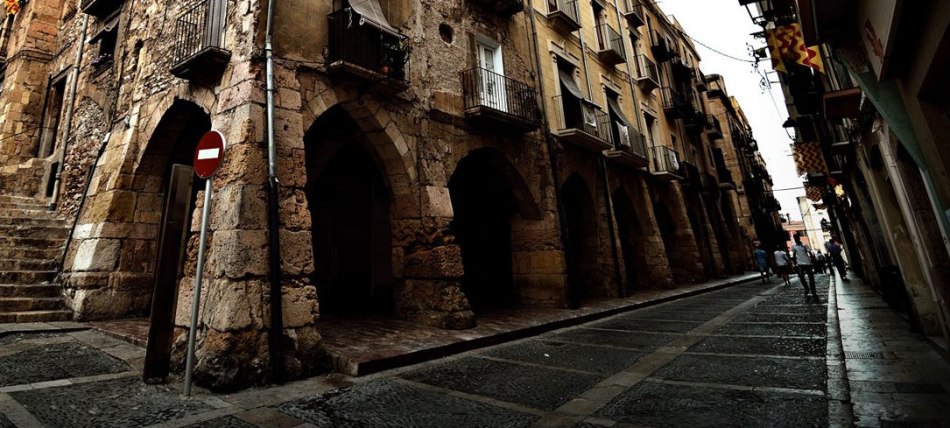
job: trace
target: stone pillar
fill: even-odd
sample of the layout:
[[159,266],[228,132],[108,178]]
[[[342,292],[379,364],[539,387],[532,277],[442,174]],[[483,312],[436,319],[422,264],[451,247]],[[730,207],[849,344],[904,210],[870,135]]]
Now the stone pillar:
[[688,218],[687,207],[683,191],[679,182],[671,182],[668,187],[667,199],[676,228],[673,240],[676,244],[671,248],[667,248],[671,258],[670,262],[675,282],[680,283],[695,283],[703,280],[704,272],[700,254],[696,239]]

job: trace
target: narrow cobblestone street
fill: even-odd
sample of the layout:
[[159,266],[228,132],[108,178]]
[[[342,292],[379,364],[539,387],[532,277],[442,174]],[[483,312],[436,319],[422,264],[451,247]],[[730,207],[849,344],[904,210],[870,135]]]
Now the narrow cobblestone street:
[[846,426],[852,424],[851,403],[857,426],[942,426],[949,423],[950,366],[930,345],[908,332],[908,324],[881,303],[880,298],[858,281],[846,282],[818,275],[820,298],[805,297],[796,279],[790,286],[753,282],[637,310],[543,335],[360,378],[330,375],[281,386],[218,396],[203,392],[188,400],[180,395],[180,385],[144,385],[137,377],[143,350],[93,331],[6,334],[0,340],[0,426],[111,427],[138,426],[268,427],[317,426],[473,426]]

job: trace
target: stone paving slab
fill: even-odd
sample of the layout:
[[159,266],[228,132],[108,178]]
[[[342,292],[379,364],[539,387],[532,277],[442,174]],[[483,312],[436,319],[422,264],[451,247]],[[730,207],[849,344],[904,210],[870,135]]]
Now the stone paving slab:
[[646,381],[639,384],[616,398],[594,415],[599,417],[632,424],[660,427],[679,427],[683,426],[698,427],[720,426],[751,427],[788,427],[827,426],[827,409],[824,397],[796,394],[759,392],[677,385]]
[[592,328],[652,332],[684,333],[692,330],[703,324],[699,322],[671,321],[661,321],[642,319],[610,319],[610,320],[592,323],[587,326]]
[[600,381],[602,376],[577,373],[567,373],[559,370],[514,364],[497,361],[468,357],[458,360],[405,373],[400,376],[406,379],[446,389],[484,396],[541,409],[553,410]]
[[4,414],[0,413],[0,428],[16,428],[16,425],[7,418]]
[[646,351],[658,348],[673,340],[677,335],[662,333],[638,332],[615,330],[607,330],[582,327],[563,332],[549,335],[545,337],[546,340],[559,341],[582,344],[603,345]]
[[488,356],[537,364],[541,365],[571,369],[609,375],[619,372],[635,363],[644,353],[623,349],[587,346],[578,344],[541,340],[532,340],[526,342],[494,348],[482,353]]
[[824,324],[826,320],[826,314],[818,313],[794,314],[768,313],[747,313],[736,318],[734,322],[757,322],[780,323],[786,322],[791,323],[817,323]]
[[51,427],[125,427],[155,424],[212,409],[209,405],[197,400],[187,400],[180,397],[178,393],[161,386],[145,385],[136,377],[128,377],[113,380],[9,393],[13,398],[44,424]]
[[130,370],[129,365],[122,361],[88,345],[73,342],[48,345],[41,345],[10,355],[0,357],[0,387],[27,384],[71,378],[123,372]]
[[758,323],[747,323],[731,322],[716,330],[713,334],[724,335],[763,336],[804,337],[825,337],[827,328],[824,324],[781,323],[768,324]]
[[471,427],[529,427],[537,420],[537,416],[430,391],[387,380],[377,380],[313,397],[285,403],[279,406],[280,411],[319,427],[391,427],[395,428],[410,427],[458,428]]
[[204,421],[185,426],[189,428],[258,428],[258,426],[233,416],[226,416],[218,418]]
[[761,337],[745,337],[738,340],[732,337],[709,337],[689,348],[687,352],[764,355],[789,356],[795,357],[802,356],[821,357],[825,355],[826,349],[825,339],[785,338]]
[[707,355],[687,355],[680,356],[653,374],[656,378],[684,381],[715,383],[731,385],[761,386],[810,390],[824,390],[826,381],[826,366],[824,361],[751,357],[739,357]]

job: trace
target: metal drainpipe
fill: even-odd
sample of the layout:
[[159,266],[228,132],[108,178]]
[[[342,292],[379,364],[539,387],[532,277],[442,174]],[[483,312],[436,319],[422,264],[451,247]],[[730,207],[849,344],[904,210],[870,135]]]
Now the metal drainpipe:
[[[618,291],[622,297],[624,293],[619,263],[619,254],[615,237],[615,226],[613,220],[613,206],[610,196],[607,166],[602,153],[598,160],[603,183],[604,196],[607,212],[607,221],[615,272],[615,280],[617,283]],[[578,30],[580,40],[582,55],[581,54],[589,101],[592,102],[592,90],[587,59],[587,52],[582,30]]]
[[52,198],[49,205],[49,210],[55,210],[57,205],[60,191],[61,181],[62,174],[67,147],[70,135],[71,125],[81,63],[86,39],[86,35],[88,27],[89,15],[84,14],[80,41],[73,67],[73,74],[71,80],[69,94],[69,100],[66,107],[64,129],[61,148],[58,155],[58,162],[53,189]]
[[283,383],[285,378],[282,343],[283,334],[282,313],[281,256],[280,251],[279,222],[279,183],[276,173],[276,145],[274,127],[275,106],[274,95],[273,44],[274,18],[276,0],[268,0],[265,45],[266,67],[266,121],[268,152],[268,200],[269,270],[271,317],[271,328],[268,340],[272,376],[272,380],[277,383]]
[[554,152],[554,144],[552,135],[550,131],[549,115],[547,107],[543,81],[543,69],[541,62],[540,46],[538,42],[537,28],[535,18],[535,13],[533,5],[529,2],[526,8],[528,12],[528,19],[530,23],[537,71],[537,76],[536,80],[541,101],[542,123],[545,142],[553,183],[553,187],[562,247],[566,250],[566,240],[569,233],[563,201],[560,190],[560,176],[558,168],[557,158]]

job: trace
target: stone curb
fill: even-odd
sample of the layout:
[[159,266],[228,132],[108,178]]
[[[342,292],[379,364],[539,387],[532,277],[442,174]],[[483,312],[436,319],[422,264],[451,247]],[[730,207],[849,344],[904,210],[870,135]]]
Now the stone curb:
[[661,297],[647,301],[632,303],[574,317],[554,321],[510,331],[443,345],[370,361],[357,363],[356,376],[362,376],[404,366],[416,364],[460,353],[534,336],[551,331],[587,323],[623,313],[730,287],[759,280],[759,275],[748,275],[712,284],[707,287],[685,291],[678,294]]

